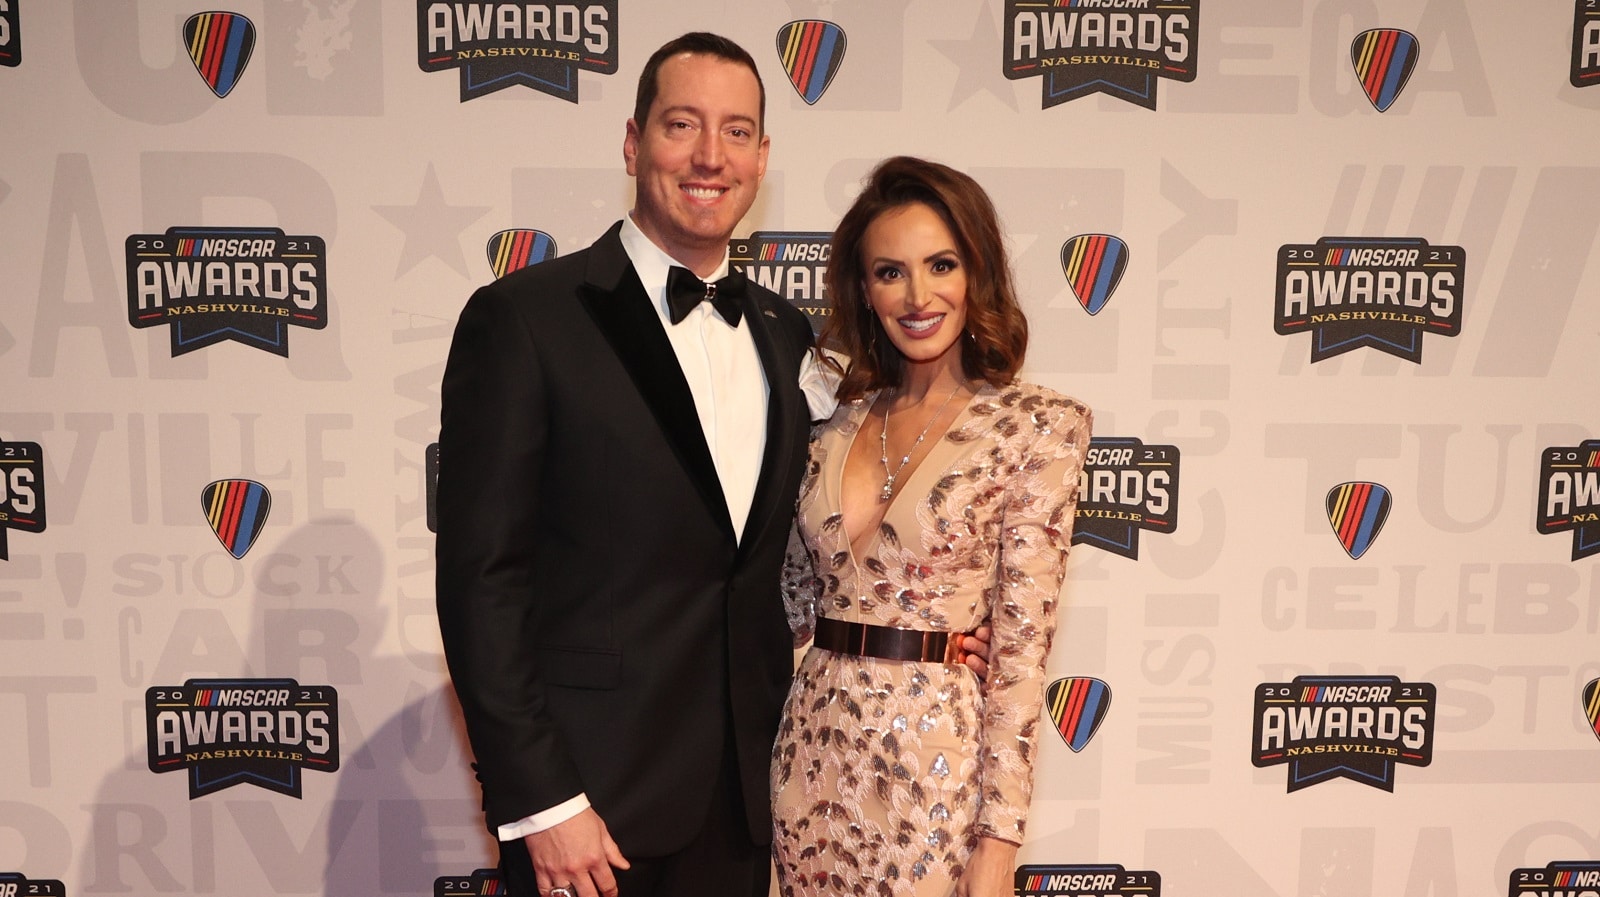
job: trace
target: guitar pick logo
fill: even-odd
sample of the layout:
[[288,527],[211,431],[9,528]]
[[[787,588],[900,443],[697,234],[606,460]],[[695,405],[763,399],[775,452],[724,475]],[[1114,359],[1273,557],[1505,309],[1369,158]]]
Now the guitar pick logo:
[[1385,112],[1394,102],[1404,88],[1418,60],[1419,48],[1417,39],[1408,32],[1394,29],[1372,29],[1359,34],[1352,43],[1351,52],[1352,63],[1365,95],[1379,112]]
[[840,68],[846,49],[846,34],[837,24],[821,20],[798,20],[782,26],[777,33],[776,45],[780,59],[792,85],[803,100],[809,105],[814,105],[823,95]]
[[1600,740],[1600,679],[1595,679],[1587,683],[1582,691],[1584,714],[1594,735]]
[[182,33],[190,57],[202,79],[218,98],[226,97],[236,84],[248,63],[255,43],[255,26],[247,17],[231,12],[204,12],[192,16],[185,22]]
[[496,278],[553,258],[556,254],[556,243],[549,234],[534,229],[507,229],[494,234],[489,240],[486,248],[489,261]]
[[1333,487],[1326,496],[1327,517],[1341,545],[1352,559],[1359,559],[1371,546],[1381,530],[1392,507],[1391,494],[1387,488],[1379,484],[1367,482],[1347,482]]
[[202,491],[202,506],[212,530],[224,547],[236,559],[242,558],[251,548],[260,534],[270,509],[271,499],[269,490],[262,484],[244,479],[229,479],[211,482]]
[[1110,689],[1102,680],[1086,677],[1070,677],[1051,682],[1046,691],[1046,707],[1053,722],[1069,748],[1075,752],[1081,752],[1093,737],[1108,712],[1111,696]]
[[1115,290],[1127,266],[1128,252],[1126,243],[1118,237],[1104,234],[1083,234],[1071,238],[1064,243],[1061,250],[1061,264],[1071,290],[1089,314],[1094,315],[1104,307]]

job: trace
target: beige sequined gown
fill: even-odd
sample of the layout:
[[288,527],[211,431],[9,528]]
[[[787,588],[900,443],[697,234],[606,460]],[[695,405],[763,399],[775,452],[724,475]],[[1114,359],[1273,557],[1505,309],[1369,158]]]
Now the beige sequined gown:
[[853,556],[841,519],[841,475],[848,450],[874,398],[845,405],[813,437],[784,574],[784,595],[798,646],[809,640],[817,616],[911,629],[969,631],[988,621],[995,630],[988,688],[963,666],[878,660],[810,648],[795,676],[772,759],[776,861],[782,894],[948,895],[982,834],[1021,843],[1030,796],[1039,723],[1044,670],[1075,512],[1078,481],[1090,435],[1089,408],[1040,386],[1020,384],[980,390],[893,497],[878,532],[862,556]]

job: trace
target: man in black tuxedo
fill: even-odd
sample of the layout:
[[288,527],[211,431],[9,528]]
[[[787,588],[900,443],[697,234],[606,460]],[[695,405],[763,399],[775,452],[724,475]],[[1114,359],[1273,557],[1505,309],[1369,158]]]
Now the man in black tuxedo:
[[675,39],[651,57],[641,76],[634,116],[627,122],[623,154],[637,193],[632,213],[588,248],[515,273],[475,292],[460,316],[442,384],[436,595],[445,651],[477,761],[488,823],[501,841],[502,869],[512,895],[679,894],[766,895],[771,831],[768,760],[792,669],[792,643],[777,588],[804,459],[809,409],[796,381],[812,337],[805,316],[774,294],[738,277],[725,283],[728,239],[756,196],[767,162],[763,88],[753,59],[732,41],[700,32]]

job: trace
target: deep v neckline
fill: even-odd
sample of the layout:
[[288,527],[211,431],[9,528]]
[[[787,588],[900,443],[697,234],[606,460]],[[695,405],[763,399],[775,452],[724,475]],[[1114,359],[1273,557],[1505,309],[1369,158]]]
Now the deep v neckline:
[[902,480],[887,502],[882,502],[882,512],[867,532],[871,537],[862,547],[863,551],[857,552],[844,518],[844,485],[845,473],[851,452],[882,391],[877,391],[863,399],[852,429],[847,438],[837,466],[832,475],[832,486],[840,517],[839,532],[844,544],[844,549],[853,569],[861,569],[860,558],[869,554],[865,549],[877,547],[881,540],[883,525],[902,496],[916,491],[915,486],[932,456],[949,434],[958,430],[964,418],[969,416],[978,399],[993,390],[989,384],[980,382],[975,390],[959,408],[947,427],[933,440],[928,452]]

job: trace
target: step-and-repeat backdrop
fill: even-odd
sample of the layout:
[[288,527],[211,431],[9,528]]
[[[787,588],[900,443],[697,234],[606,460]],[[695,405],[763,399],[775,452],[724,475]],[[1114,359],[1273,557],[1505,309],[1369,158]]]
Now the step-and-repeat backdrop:
[[828,234],[874,160],[906,152],[957,164],[987,186],[1002,211],[1034,336],[1026,376],[1092,404],[1099,429],[1082,497],[1018,894],[1393,897],[1592,895],[1600,888],[1600,375],[1600,277],[1592,260],[1600,220],[1600,4],[1593,0],[905,0],[496,3],[356,0],[0,0],[0,894],[471,894],[498,887],[436,634],[429,499],[441,371],[455,317],[475,284],[587,244],[632,205],[620,149],[639,69],[651,49],[685,30],[716,29],[750,48],[768,84],[772,162],[762,196],[733,241],[734,264],[820,317]]

